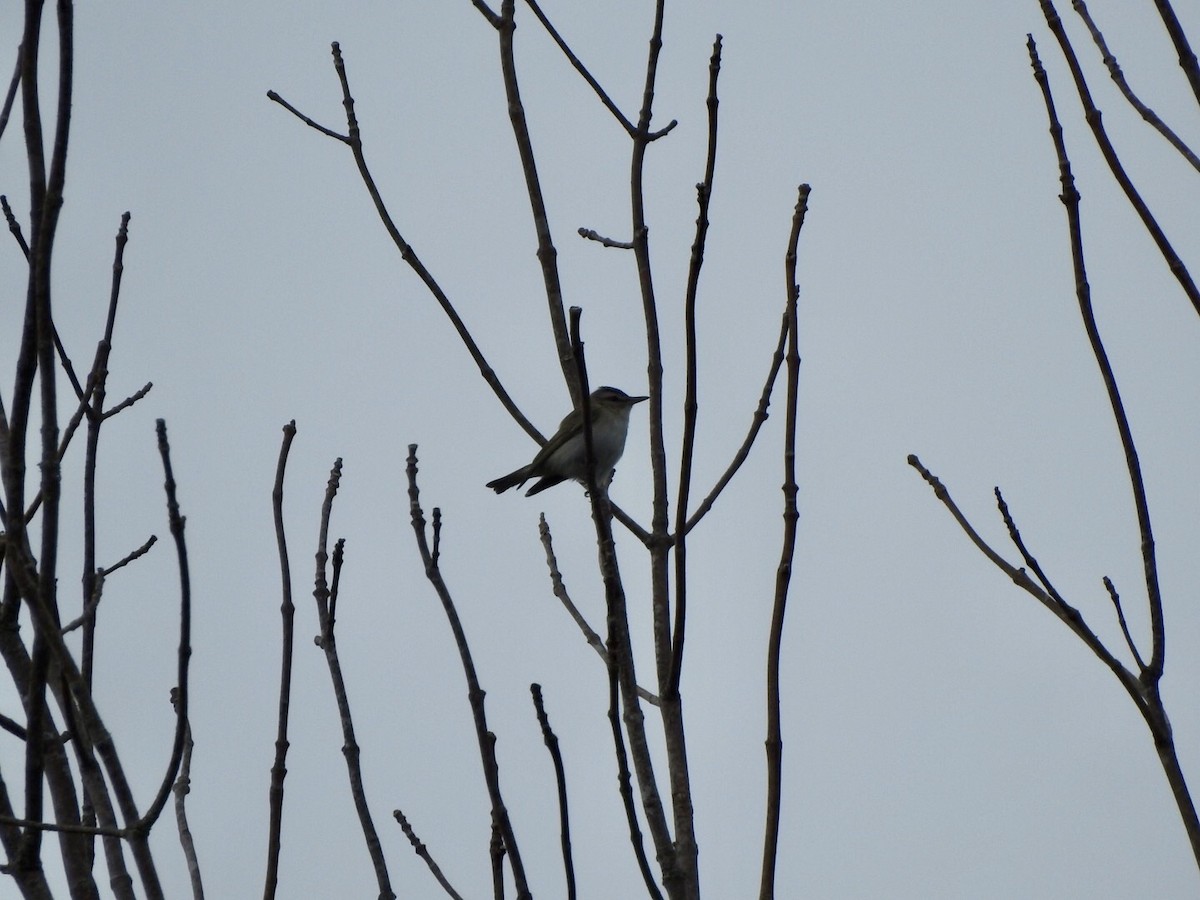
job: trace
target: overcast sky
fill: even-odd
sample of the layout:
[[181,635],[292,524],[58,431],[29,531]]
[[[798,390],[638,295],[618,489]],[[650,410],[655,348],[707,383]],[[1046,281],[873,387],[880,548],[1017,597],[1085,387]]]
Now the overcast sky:
[[[1148,732],[1116,679],[1056,620],[985,561],[904,461],[914,451],[940,476],[985,537],[1014,560],[991,496],[1000,484],[1029,544],[1062,592],[1115,650],[1122,642],[1100,577],[1114,579],[1143,648],[1148,640],[1138,534],[1117,436],[1075,304],[1057,166],[1024,42],[1032,30],[1052,79],[1081,193],[1092,296],[1139,443],[1156,530],[1168,629],[1166,697],[1185,771],[1200,780],[1200,559],[1197,554],[1200,323],[1101,162],[1037,3],[708,3],[669,4],[654,121],[680,125],[647,154],[651,241],[666,354],[668,459],[677,458],[682,398],[682,295],[704,154],[707,63],[715,33],[724,35],[718,164],[700,308],[700,431],[693,494],[704,494],[737,447],[761,390],[785,297],[783,254],[798,183],[814,188],[801,243],[800,539],[784,648],[785,789],[778,896],[826,898],[1193,897],[1200,878]],[[133,212],[108,395],[117,399],[153,380],[150,396],[107,425],[101,451],[101,561],[111,563],[166,526],[153,419],[167,419],[194,575],[192,824],[209,897],[253,897],[262,891],[279,662],[279,578],[269,500],[283,424],[297,420],[285,499],[297,605],[297,639],[280,897],[373,897],[375,886],[348,792],[337,720],[310,594],[320,501],[335,457],[346,464],[331,531],[348,539],[337,632],[373,811],[398,895],[436,898],[438,889],[390,817],[401,807],[463,896],[488,897],[488,808],[457,651],[414,551],[403,480],[406,445],[420,444],[422,502],[443,508],[442,568],[458,602],[498,738],[502,782],[536,897],[563,896],[552,773],[528,698],[539,681],[566,760],[581,897],[640,896],[611,758],[605,670],[550,593],[536,522],[546,512],[569,588],[596,628],[604,624],[594,538],[582,489],[569,484],[532,499],[487,491],[484,483],[528,460],[536,447],[498,406],[443,314],[386,238],[346,147],[309,129],[265,97],[272,88],[322,124],[345,129],[329,43],[344,51],[370,164],[398,225],[452,299],[507,388],[544,432],[569,408],[547,326],[531,220],[505,108],[494,32],[467,0],[338,3],[106,2],[77,8],[76,87],[69,175],[55,270],[57,326],[79,366],[102,333],[114,234],[122,211]],[[757,894],[764,786],[764,656],[780,537],[782,416],[772,416],[743,472],[689,542],[693,573],[683,691],[705,895],[725,899]],[[517,63],[568,304],[582,306],[592,382],[644,393],[647,363],[632,256],[577,238],[577,227],[628,236],[628,140],[523,6],[518,6]],[[145,804],[170,752],[177,615],[175,562],[165,543],[107,583],[97,650],[97,697]],[[1068,21],[1107,127],[1179,253],[1197,265],[1197,177],[1118,97],[1077,20]],[[546,11],[629,117],[638,111],[652,11],[650,2],[546,3]],[[1196,147],[1197,109],[1151,6],[1096,0],[1090,5],[1135,88]],[[648,523],[650,487],[645,408],[638,406],[612,496]],[[646,558],[633,538],[617,535],[645,680],[651,672]],[[1,248],[0,363],[8,399],[23,272],[13,242]],[[1,189],[27,214],[21,132],[11,125],[0,144]],[[186,874],[169,820],[154,833],[160,870],[173,896],[185,896]],[[70,610],[78,584],[78,500],[68,499],[60,588]],[[15,3],[0,9],[6,72],[20,31]],[[0,735],[0,766],[12,786],[21,747]],[[67,460],[66,491],[78,490],[81,446]],[[1178,5],[1194,41],[1200,40],[1196,9]],[[19,715],[7,687],[0,712]]]

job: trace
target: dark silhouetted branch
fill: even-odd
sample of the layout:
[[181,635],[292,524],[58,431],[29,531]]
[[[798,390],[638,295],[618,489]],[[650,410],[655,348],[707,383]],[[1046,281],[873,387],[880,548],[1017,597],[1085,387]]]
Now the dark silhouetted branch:
[[565,771],[557,737],[552,729],[545,709],[541,686],[535,683],[530,686],[531,693],[537,717],[543,736],[544,742],[551,757],[556,779],[556,787],[559,805],[560,835],[568,900],[576,900],[576,889],[571,844]]
[[267,96],[319,131],[350,146],[361,178],[375,207],[377,214],[401,256],[437,301],[452,324],[485,380],[505,408],[522,429],[542,445],[546,440],[518,408],[501,383],[448,297],[409,244],[400,233],[385,204],[367,164],[363,149],[360,129],[340,48],[336,41],[331,45],[335,69],[342,91],[349,135],[343,136],[314,122],[299,112],[272,90]]
[[[596,479],[590,403],[581,405],[585,442],[585,483],[597,536],[599,567],[605,590],[607,617],[607,653],[610,693],[609,716],[618,768],[618,786],[625,808],[632,847],[648,892],[661,900],[646,854],[634,804],[622,724],[621,709],[640,789],[643,809],[663,874],[664,884],[672,898],[677,897],[682,883],[645,733],[644,718],[638,699],[626,600],[619,572],[611,526],[611,508],[607,490]],[[579,383],[586,397],[590,394],[584,347],[580,331],[581,308],[573,306],[570,310],[570,334]]]
[[[576,623],[588,644],[595,650],[603,662],[608,666],[608,654],[603,640],[591,627],[571,599],[558,566],[551,533],[543,513],[539,518],[539,536],[546,554],[547,566],[553,593]],[[638,685],[637,692],[641,699],[655,706],[659,705],[659,698],[653,693]]]
[[392,890],[382,847],[367,803],[360,761],[360,749],[357,743],[344,679],[333,632],[329,625],[329,607],[330,593],[326,572],[328,561],[328,534],[332,505],[340,484],[342,461],[339,457],[332,468],[321,512],[316,567],[314,594],[318,611],[319,633],[315,643],[323,650],[330,673],[343,735],[343,753],[346,763],[352,797],[377,881],[380,900],[392,900],[396,896]]
[[269,791],[269,821],[267,863],[264,887],[264,900],[273,900],[277,890],[285,780],[287,772],[286,761],[289,748],[288,732],[294,640],[294,606],[290,565],[283,514],[284,481],[290,449],[296,434],[295,419],[284,426],[272,495],[272,506],[281,578],[281,666],[274,762],[271,768],[271,781]]
[[1129,85],[1116,58],[1110,51],[1101,31],[1092,18],[1084,0],[1072,0],[1072,6],[1086,25],[1112,79],[1125,98],[1146,122],[1154,128],[1196,169],[1200,172],[1200,160],[1172,128],[1166,125],[1156,113],[1142,102]]
[[[499,830],[517,889],[517,900],[528,900],[532,897],[514,832],[500,788],[498,763],[495,751],[496,735],[488,729],[484,702],[485,692],[480,685],[464,630],[452,597],[429,544],[424,515],[419,499],[416,445],[410,443],[407,461],[407,472],[411,522],[426,576],[439,598],[455,639],[468,688],[468,696],[480,752],[482,766],[491,804],[493,822]],[[434,516],[440,519],[440,511],[435,508]]]
[[1162,255],[1171,273],[1177,280],[1195,309],[1200,315],[1200,291],[1194,283],[1186,266],[1176,252],[1145,202],[1127,174],[1103,126],[1100,111],[1095,106],[1077,57],[1060,18],[1051,0],[1039,0],[1047,23],[1058,42],[1070,70],[1088,123],[1100,150],[1114,178],[1120,186]]
[[454,900],[464,900],[461,896],[450,884],[430,854],[426,846],[418,837],[401,810],[397,809],[392,812],[394,817],[412,846],[418,857],[424,861],[432,874],[447,895]]
[[783,628],[793,563],[799,514],[797,503],[798,488],[795,473],[800,355],[799,357],[797,259],[799,235],[805,219],[810,187],[803,183],[799,189],[785,256],[788,343],[786,360],[788,373],[784,443],[784,508],[783,512],[784,528],[780,560],[777,568],[772,617],[768,642],[766,691],[767,707],[767,734],[765,743],[767,760],[766,813],[759,900],[770,900],[774,897],[776,864],[782,796],[782,751],[780,670]]
[[678,491],[675,509],[674,557],[675,573],[674,623],[672,632],[670,666],[663,696],[677,698],[682,670],[686,617],[687,589],[686,523],[690,497],[698,407],[698,356],[696,310],[699,282],[709,224],[708,214],[715,172],[719,101],[717,89],[721,60],[721,35],[716,36],[709,65],[709,84],[707,100],[708,126],[706,162],[703,180],[696,185],[698,212],[689,263],[684,302],[685,358],[685,388]]

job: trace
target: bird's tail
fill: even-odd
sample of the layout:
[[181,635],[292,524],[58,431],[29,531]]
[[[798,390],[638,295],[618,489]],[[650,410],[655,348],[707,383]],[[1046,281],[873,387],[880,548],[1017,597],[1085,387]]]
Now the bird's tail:
[[506,475],[487,483],[486,487],[493,489],[498,494],[502,493],[508,489],[522,485],[527,481],[530,476],[527,466],[518,469]]

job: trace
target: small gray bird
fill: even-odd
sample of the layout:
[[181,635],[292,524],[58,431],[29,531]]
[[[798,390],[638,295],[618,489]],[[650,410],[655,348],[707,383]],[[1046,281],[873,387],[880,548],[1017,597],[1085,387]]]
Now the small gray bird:
[[[486,484],[499,494],[534,477],[540,478],[525,494],[531,496],[568,479],[585,482],[586,448],[582,411],[575,409],[563,419],[557,431],[541,449],[531,463]],[[592,421],[593,454],[596,465],[596,481],[602,490],[608,487],[615,465],[623,453],[632,406],[649,398],[645,396],[630,396],[613,387],[603,386],[591,393],[589,402]]]

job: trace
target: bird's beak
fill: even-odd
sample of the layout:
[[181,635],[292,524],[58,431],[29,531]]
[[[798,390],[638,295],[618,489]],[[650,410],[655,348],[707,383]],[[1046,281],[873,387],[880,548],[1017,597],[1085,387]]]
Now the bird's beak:
[[649,396],[632,396],[628,398],[631,405],[647,400]]

